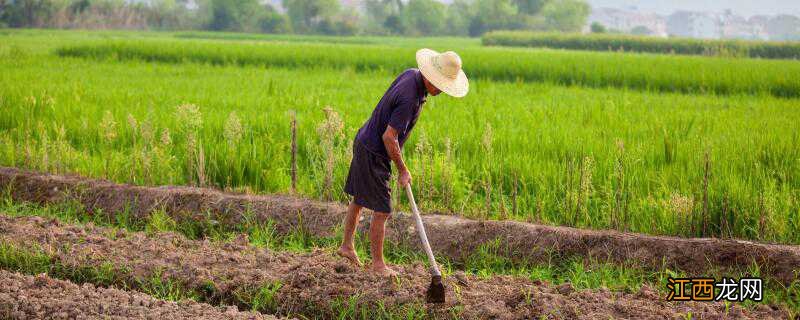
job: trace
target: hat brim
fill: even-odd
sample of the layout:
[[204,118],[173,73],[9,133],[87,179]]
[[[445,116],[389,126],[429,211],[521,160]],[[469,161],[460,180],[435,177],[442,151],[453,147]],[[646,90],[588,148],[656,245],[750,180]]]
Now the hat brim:
[[433,65],[432,58],[440,53],[429,49],[419,49],[416,54],[416,59],[418,66],[418,68],[426,79],[438,89],[453,97],[460,98],[465,96],[469,90],[469,83],[465,73],[461,69],[455,79],[447,77],[439,72]]

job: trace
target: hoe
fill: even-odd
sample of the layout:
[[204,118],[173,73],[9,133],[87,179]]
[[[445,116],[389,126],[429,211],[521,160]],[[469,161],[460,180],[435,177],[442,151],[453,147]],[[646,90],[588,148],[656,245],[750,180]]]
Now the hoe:
[[406,193],[412,208],[414,218],[416,225],[416,229],[420,238],[428,258],[430,265],[431,279],[431,283],[426,293],[426,301],[429,303],[445,303],[445,289],[442,281],[442,277],[429,244],[421,217],[416,204],[414,198],[410,184],[406,185]]

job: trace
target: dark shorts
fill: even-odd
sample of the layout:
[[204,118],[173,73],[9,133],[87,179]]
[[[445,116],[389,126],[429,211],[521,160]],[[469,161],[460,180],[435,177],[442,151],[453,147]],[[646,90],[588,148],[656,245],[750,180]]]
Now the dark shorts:
[[390,196],[391,192],[390,184],[391,172],[390,159],[369,151],[360,141],[354,141],[353,148],[353,157],[344,190],[354,197],[354,202],[359,205],[377,212],[391,213],[392,209]]

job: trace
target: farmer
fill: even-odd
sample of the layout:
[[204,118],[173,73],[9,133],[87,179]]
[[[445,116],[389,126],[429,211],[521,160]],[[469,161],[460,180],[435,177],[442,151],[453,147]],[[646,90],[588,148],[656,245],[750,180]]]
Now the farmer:
[[428,95],[435,96],[442,92],[459,99],[468,93],[468,81],[461,67],[461,59],[457,54],[451,51],[439,53],[429,49],[422,49],[416,52],[417,68],[407,69],[395,79],[376,106],[371,116],[357,133],[354,143],[353,157],[344,191],[353,196],[344,223],[344,239],[337,253],[357,265],[362,266],[354,247],[354,236],[362,208],[367,208],[374,211],[371,223],[369,236],[372,261],[371,270],[379,275],[393,276],[397,274],[384,263],[383,250],[385,223],[389,218],[392,211],[390,180],[391,174],[390,159],[394,164],[399,174],[398,179],[401,188],[411,183],[411,175],[402,158],[402,148],[417,120]]

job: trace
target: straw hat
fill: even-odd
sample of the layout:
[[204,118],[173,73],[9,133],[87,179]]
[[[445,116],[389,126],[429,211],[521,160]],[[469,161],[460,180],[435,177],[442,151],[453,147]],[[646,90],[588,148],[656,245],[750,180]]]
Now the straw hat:
[[429,49],[425,48],[417,51],[416,56],[418,67],[425,78],[437,88],[451,96],[459,98],[467,94],[469,87],[468,79],[462,69],[462,63],[460,58],[455,52],[449,51],[443,53],[439,53]]

